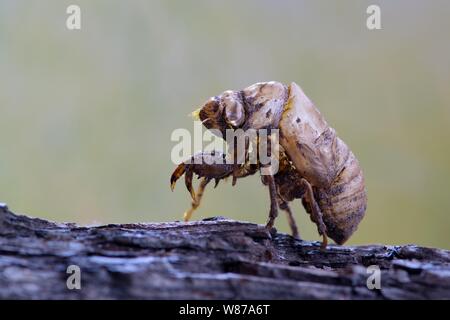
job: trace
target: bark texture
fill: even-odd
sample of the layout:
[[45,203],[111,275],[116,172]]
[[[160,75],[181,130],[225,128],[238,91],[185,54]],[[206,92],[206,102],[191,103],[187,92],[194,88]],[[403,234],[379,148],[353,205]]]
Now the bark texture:
[[[295,240],[288,235],[274,232],[269,234],[263,226],[219,217],[188,223],[175,222],[171,223],[115,224],[92,227],[82,227],[71,223],[61,224],[14,214],[4,205],[0,205],[0,298],[7,299],[232,299],[450,299],[450,251],[420,247],[415,245],[397,246],[374,245],[351,247],[330,245],[325,251],[321,251],[319,243]],[[371,265],[378,265],[381,269],[381,290],[368,290],[367,285],[367,267]],[[66,283],[69,276],[66,269],[71,265],[78,265],[81,271],[81,290],[69,290]]]

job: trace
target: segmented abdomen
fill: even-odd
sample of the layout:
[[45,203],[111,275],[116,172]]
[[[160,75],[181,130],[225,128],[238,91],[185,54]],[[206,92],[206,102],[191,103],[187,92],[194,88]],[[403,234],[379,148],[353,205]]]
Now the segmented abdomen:
[[367,203],[367,199],[363,174],[357,159],[347,146],[347,154],[341,170],[332,183],[327,187],[314,188],[315,197],[323,214],[323,219],[327,229],[327,235],[339,244],[343,244],[354,232],[365,214]]

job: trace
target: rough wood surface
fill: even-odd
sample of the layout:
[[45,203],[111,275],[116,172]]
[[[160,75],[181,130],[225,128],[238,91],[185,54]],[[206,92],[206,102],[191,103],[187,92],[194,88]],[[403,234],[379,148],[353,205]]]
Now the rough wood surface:
[[[4,206],[0,206],[0,298],[63,299],[306,299],[450,299],[450,251],[414,246],[389,246],[377,245],[350,247],[330,245],[325,251],[321,251],[318,243],[299,241],[280,233],[269,234],[263,226],[245,222],[234,221],[219,217],[191,223],[161,223],[109,225],[94,227],[81,227],[74,224],[61,224],[14,214]],[[81,270],[81,290],[69,290],[66,285],[68,265],[78,265]],[[368,275],[366,267],[370,265],[378,265],[381,269],[381,290],[369,290],[366,285]]]

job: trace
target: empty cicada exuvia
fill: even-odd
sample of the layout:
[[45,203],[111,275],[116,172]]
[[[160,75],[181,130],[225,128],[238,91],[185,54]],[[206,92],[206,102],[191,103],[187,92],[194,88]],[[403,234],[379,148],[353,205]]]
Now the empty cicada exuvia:
[[[261,175],[262,182],[268,186],[271,204],[267,227],[272,228],[279,208],[286,212],[293,236],[299,237],[295,221],[288,203],[296,199],[302,199],[302,203],[311,219],[317,226],[319,234],[323,236],[322,246],[326,248],[327,236],[342,245],[354,232],[365,213],[367,201],[363,175],[357,159],[346,144],[337,136],[335,130],[329,126],[319,111],[296,83],[292,83],[288,86],[278,82],[265,82],[255,84],[238,91],[225,91],[221,95],[210,98],[196,113],[207,129],[215,129],[223,133],[228,129],[259,129],[266,128],[279,130],[279,164],[278,171],[272,175]],[[239,178],[251,175],[261,170],[261,165],[257,164],[212,163],[215,161],[188,161],[177,166],[171,177],[172,190],[178,178],[185,174],[186,185],[193,199],[191,208],[185,213],[185,221],[189,220],[194,210],[198,207],[205,188],[213,178],[217,183],[227,177],[233,177],[233,183]],[[218,157],[226,157],[220,152],[205,152],[194,155],[191,159]],[[193,173],[202,178],[198,191],[194,192],[192,185]]]

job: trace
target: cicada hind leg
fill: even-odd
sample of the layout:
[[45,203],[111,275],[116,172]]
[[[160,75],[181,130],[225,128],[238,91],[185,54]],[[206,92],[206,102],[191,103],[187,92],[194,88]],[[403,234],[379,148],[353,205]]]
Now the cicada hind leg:
[[322,241],[321,248],[324,249],[327,247],[328,242],[327,233],[327,229],[325,224],[323,220],[323,215],[321,211],[319,206],[315,200],[313,190],[311,185],[306,179],[302,178],[301,181],[301,185],[305,188],[305,192],[302,201],[306,211],[310,214],[310,218],[316,225],[318,229],[318,233],[322,236],[323,240]]

